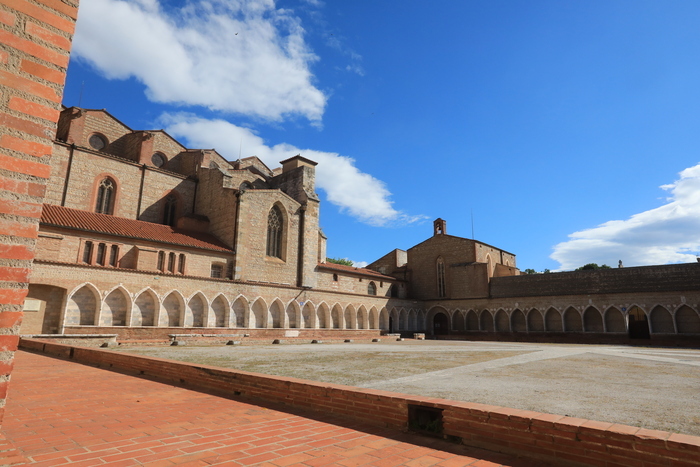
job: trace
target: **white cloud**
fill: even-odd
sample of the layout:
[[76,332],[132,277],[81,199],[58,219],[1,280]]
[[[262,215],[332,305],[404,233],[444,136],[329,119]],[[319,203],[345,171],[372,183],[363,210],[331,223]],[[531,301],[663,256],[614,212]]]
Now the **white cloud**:
[[629,266],[686,262],[696,262],[696,255],[700,250],[700,164],[680,172],[680,178],[673,183],[660,187],[670,193],[665,205],[632,216],[626,220],[613,220],[594,228],[573,233],[568,237],[572,239],[554,246],[554,252],[550,257],[561,264],[560,270],[570,270],[592,262],[617,266],[618,260],[622,260],[624,265]]
[[158,0],[88,0],[82,3],[73,48],[77,57],[88,62],[110,79],[125,79],[134,77],[146,86],[148,97],[153,101],[178,105],[203,106],[213,110],[242,114],[277,121],[291,115],[299,115],[319,123],[324,111],[327,97],[312,84],[313,76],[309,67],[318,58],[308,49],[300,22],[289,10],[275,8],[274,0],[201,0],[187,3],[184,8],[162,7]]
[[318,163],[316,170],[316,186],[326,192],[327,200],[352,216],[367,224],[379,226],[409,223],[424,219],[424,216],[409,216],[393,208],[390,198],[391,194],[383,182],[357,168],[353,159],[336,153],[305,149],[301,149],[289,144],[266,145],[263,139],[249,129],[237,126],[221,119],[209,120],[190,114],[178,113],[163,115],[162,120],[168,133],[177,138],[184,138],[190,147],[213,148],[230,160],[237,159],[242,148],[241,157],[255,155],[272,168],[279,166],[279,162],[299,154]]

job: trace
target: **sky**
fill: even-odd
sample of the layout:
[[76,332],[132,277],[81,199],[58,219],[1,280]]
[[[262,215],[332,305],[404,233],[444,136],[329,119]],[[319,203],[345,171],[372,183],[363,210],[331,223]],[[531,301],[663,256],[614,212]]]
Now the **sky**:
[[700,251],[700,17],[700,1],[548,0],[401,0],[82,0],[64,97],[64,105],[105,109],[134,130],[163,129],[189,148],[213,148],[229,160],[256,155],[272,168],[295,154],[317,161],[317,190],[322,199],[320,224],[328,239],[328,255],[366,265],[396,248],[407,249],[431,236],[433,219],[446,219],[448,234],[476,239],[516,254],[519,269],[568,271],[588,263],[631,266],[695,261]]

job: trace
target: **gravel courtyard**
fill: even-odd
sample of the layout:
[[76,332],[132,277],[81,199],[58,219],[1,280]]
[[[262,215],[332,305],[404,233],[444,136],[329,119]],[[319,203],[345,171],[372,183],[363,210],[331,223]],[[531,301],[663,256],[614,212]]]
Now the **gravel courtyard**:
[[615,346],[406,340],[402,342],[325,344],[299,344],[199,347],[131,347],[118,350],[144,355],[255,372],[449,399],[475,402],[618,423],[700,436],[700,350]]

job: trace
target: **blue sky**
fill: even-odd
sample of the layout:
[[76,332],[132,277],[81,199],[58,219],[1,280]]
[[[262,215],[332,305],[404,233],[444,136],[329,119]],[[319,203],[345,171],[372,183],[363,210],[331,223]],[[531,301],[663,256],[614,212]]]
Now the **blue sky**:
[[519,268],[570,270],[589,262],[636,265],[694,261],[700,248],[700,6],[698,1],[515,1],[422,1],[220,0],[198,1],[134,0],[82,0],[63,104],[106,109],[134,129],[164,128],[190,148],[214,148],[231,160],[256,154],[271,166],[297,152],[319,162],[317,185],[322,199],[321,224],[328,239],[328,255],[369,263],[395,248],[408,248],[432,235],[432,219],[446,218],[450,235],[472,237],[472,212],[475,238],[516,254]]

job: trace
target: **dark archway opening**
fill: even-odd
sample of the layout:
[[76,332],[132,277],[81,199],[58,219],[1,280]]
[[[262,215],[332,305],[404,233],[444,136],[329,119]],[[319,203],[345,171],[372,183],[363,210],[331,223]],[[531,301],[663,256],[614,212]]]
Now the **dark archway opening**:
[[439,312],[434,315],[433,320],[433,335],[447,335],[449,332],[449,321],[448,316],[441,312]]
[[628,334],[630,339],[650,339],[650,335],[649,326],[646,314],[639,307],[635,306],[630,309],[628,316]]

